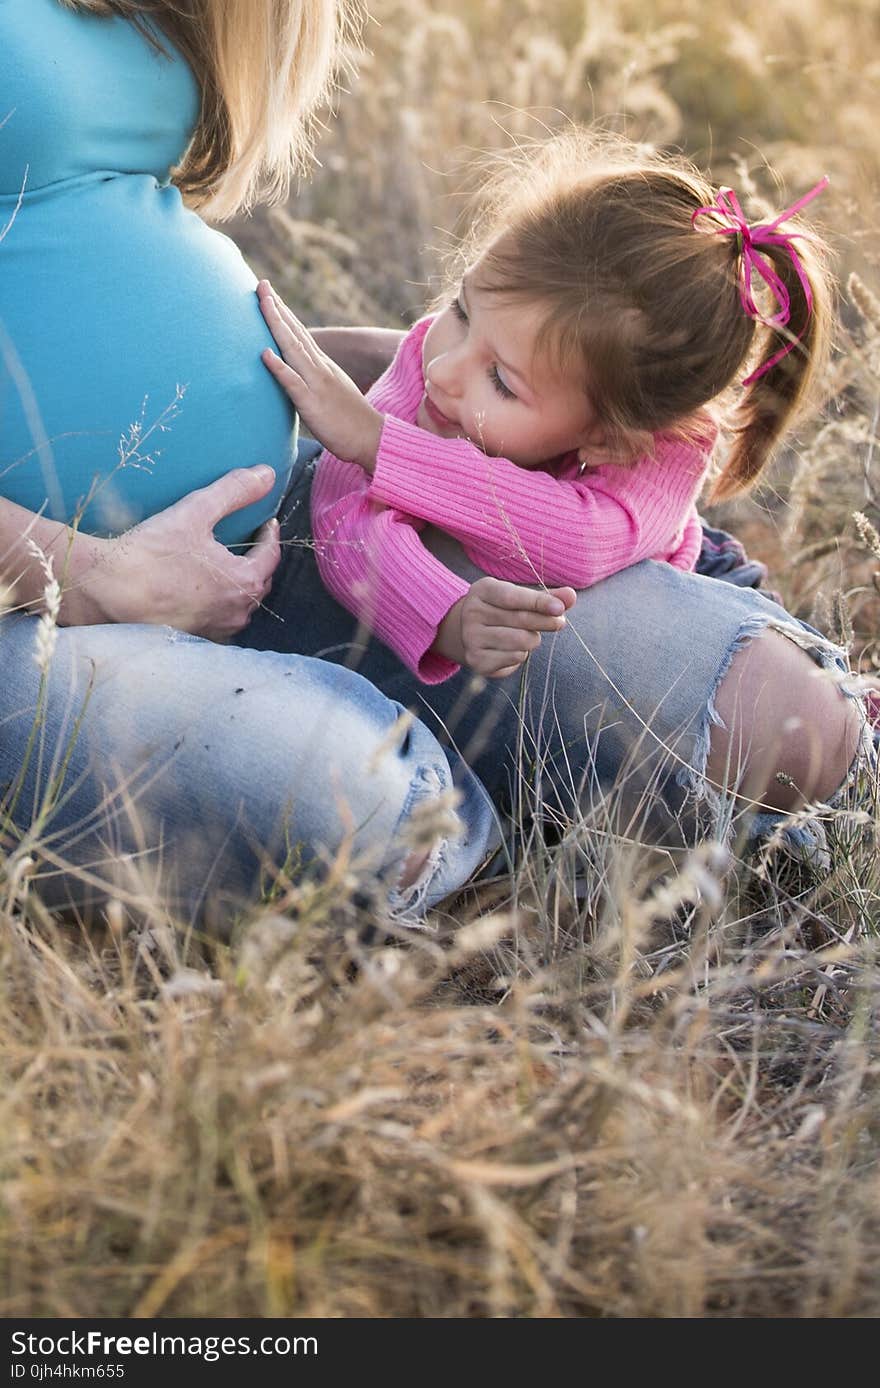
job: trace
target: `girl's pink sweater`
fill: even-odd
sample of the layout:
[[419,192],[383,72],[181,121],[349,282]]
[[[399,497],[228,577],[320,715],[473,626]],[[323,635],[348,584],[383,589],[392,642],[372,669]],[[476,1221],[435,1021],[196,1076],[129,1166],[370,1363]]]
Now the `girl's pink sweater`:
[[694,506],[715,440],[710,425],[699,445],[657,434],[653,455],[628,468],[606,464],[580,473],[575,454],[540,471],[522,469],[504,458],[488,456],[467,439],[443,439],[416,427],[415,419],[424,390],[421,344],[432,319],[421,319],[404,338],[390,367],[369,391],[368,399],[385,417],[374,475],[325,451],[321,457],[312,490],[312,523],[321,578],[338,601],[370,626],[426,684],[440,682],[460,668],[431,650],[441,621],[470,585],[438,561],[421,542],[418,531],[429,523],[459,540],[468,556],[483,571],[514,582],[585,588],[642,559],[664,560],[682,569],[693,569],[700,550],[701,528]]

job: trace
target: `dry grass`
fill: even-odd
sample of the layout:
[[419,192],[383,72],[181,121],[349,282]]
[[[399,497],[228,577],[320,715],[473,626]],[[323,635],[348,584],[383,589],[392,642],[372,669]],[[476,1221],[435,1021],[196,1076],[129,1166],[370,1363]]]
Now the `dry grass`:
[[[238,923],[229,944],[198,940],[161,919],[133,921],[115,904],[90,931],[48,916],[15,859],[0,878],[2,1315],[111,1316],[873,1316],[880,1313],[878,946],[880,911],[874,824],[836,818],[834,868],[819,881],[784,865],[729,862],[707,847],[680,864],[611,839],[594,823],[574,824],[553,848],[538,843],[515,876],[467,894],[434,919],[434,933],[363,944],[353,911],[294,886]],[[853,654],[866,670],[878,667],[876,442],[880,362],[875,252],[863,229],[878,186],[875,96],[880,50],[874,0],[780,0],[773,8],[748,0],[715,15],[694,0],[498,1],[375,0],[374,55],[322,147],[323,170],[295,209],[259,217],[240,231],[252,255],[305,310],[330,322],[414,314],[436,258],[462,207],[460,169],[469,152],[503,142],[495,119],[520,136],[569,117],[608,116],[639,137],[678,141],[726,177],[736,155],[761,179],[764,154],[801,190],[827,169],[837,190],[823,214],[841,228],[841,264],[857,274],[845,311],[850,339],[835,366],[835,409],[805,437],[760,501],[730,513],[769,560],[794,609],[853,629]]]
[[50,921],[25,895],[8,923],[2,946],[2,1002],[5,1315],[507,1316],[606,1315],[876,1315],[880,1309],[876,1204],[876,940],[863,933],[849,944],[834,915],[860,916],[844,878],[793,898],[744,878],[724,891],[711,853],[697,854],[671,882],[650,885],[645,860],[594,849],[589,900],[578,902],[564,853],[519,878],[515,900],[467,900],[430,936],[361,946],[354,932],[316,918],[303,891],[253,915],[230,947],[187,942],[166,927],[133,928],[114,910],[105,930],[84,934]]
[[[762,0],[738,0],[734,6],[714,11],[695,0],[445,0],[371,0],[374,21],[365,32],[370,51],[353,92],[344,96],[319,148],[320,169],[296,201],[296,218],[348,239],[349,249],[336,259],[345,280],[357,280],[356,307],[366,292],[392,322],[422,312],[426,279],[434,273],[450,232],[466,215],[475,180],[469,174],[475,155],[579,121],[598,119],[634,138],[675,145],[711,166],[717,179],[742,184],[748,170],[777,207],[786,205],[763,170],[768,161],[792,191],[803,192],[825,171],[833,182],[817,214],[838,231],[847,268],[862,271],[877,249],[870,241],[880,177],[875,95],[880,66],[880,35],[874,0],[777,0],[770,19]],[[334,278],[319,282],[309,272],[316,231],[286,238],[277,226],[265,258],[300,305],[328,322],[353,321]],[[236,228],[257,257],[272,213]],[[305,285],[299,280],[299,251],[306,260]]]

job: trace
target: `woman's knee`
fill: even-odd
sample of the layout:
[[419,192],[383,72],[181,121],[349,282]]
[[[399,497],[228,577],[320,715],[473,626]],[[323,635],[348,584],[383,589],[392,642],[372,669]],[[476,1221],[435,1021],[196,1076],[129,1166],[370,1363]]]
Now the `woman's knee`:
[[[35,623],[15,634],[18,682],[4,692],[0,769],[11,784],[26,760],[32,722],[39,717],[39,757],[31,757],[15,798],[21,833],[47,832],[68,869],[58,887],[74,897],[82,864],[101,862],[109,893],[115,890],[116,862],[135,854],[142,865],[161,859],[168,873],[167,887],[187,911],[200,909],[209,889],[227,899],[247,897],[292,852],[301,863],[332,859],[342,848],[391,884],[396,880],[420,906],[461,884],[484,853],[491,831],[490,813],[474,785],[467,784],[455,820],[445,810],[453,778],[449,758],[426,727],[356,674],[326,662],[219,646],[158,628],[80,628],[60,633],[44,700],[39,704],[40,676],[30,655]],[[32,826],[27,807],[43,806]]]
[[792,811],[807,801],[827,800],[842,783],[858,749],[863,719],[858,702],[843,695],[836,681],[797,644],[777,631],[767,630],[737,652],[715,695],[715,709],[723,724],[712,727],[706,773],[712,786],[728,788],[773,810]]

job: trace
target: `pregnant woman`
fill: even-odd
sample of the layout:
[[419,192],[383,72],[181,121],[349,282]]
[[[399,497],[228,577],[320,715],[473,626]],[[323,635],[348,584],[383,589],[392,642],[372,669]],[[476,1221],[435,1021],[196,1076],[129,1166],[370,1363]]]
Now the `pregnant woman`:
[[[612,802],[619,826],[688,841],[700,825],[716,833],[747,795],[771,814],[838,794],[858,750],[861,708],[820,672],[835,667],[834,650],[760,595],[646,561],[583,594],[562,633],[535,650],[526,676],[474,689],[466,674],[426,691],[384,650],[358,642],[351,620],[322,589],[308,548],[308,468],[290,479],[293,415],[259,358],[268,341],[249,272],[229,242],[206,226],[193,208],[227,214],[273,185],[280,192],[297,151],[290,138],[327,84],[340,20],[332,0],[0,0],[3,125],[0,134],[2,412],[0,416],[0,571],[18,607],[0,622],[0,828],[12,852],[38,856],[41,892],[52,902],[156,893],[175,909],[202,918],[253,893],[284,862],[331,856],[351,842],[358,857],[383,870],[393,905],[417,910],[463,882],[494,844],[494,822],[481,785],[420,721],[400,724],[401,702],[423,711],[445,745],[461,747],[503,813],[526,802],[565,814],[624,784]],[[389,359],[395,335],[340,333],[322,341],[364,385]],[[457,831],[406,839],[413,811],[456,783],[462,796]],[[46,574],[47,555],[63,585],[57,645],[38,611],[58,606]],[[462,555],[439,534],[425,539],[462,572]],[[281,495],[283,560],[274,515]],[[356,659],[373,684],[343,667]]]
[[[419,910],[462,882],[485,855],[492,828],[491,807],[479,788],[422,726],[401,724],[402,712],[357,675],[326,662],[248,652],[194,638],[231,636],[265,594],[280,551],[273,514],[290,478],[296,416],[259,359],[269,341],[254,292],[256,282],[231,242],[208,226],[183,200],[226,215],[273,182],[281,190],[304,149],[303,125],[333,71],[344,14],[334,0],[119,0],[0,0],[0,227],[7,227],[0,251],[0,572],[18,609],[0,622],[0,823],[5,846],[39,858],[41,891],[53,902],[147,891],[193,917],[209,902],[246,897],[284,862],[337,854],[343,843],[387,880],[393,905]],[[454,773],[462,796],[458,825],[405,852],[412,811],[451,788]],[[51,660],[36,616],[21,614],[45,589],[47,559],[63,586],[62,624]],[[262,523],[257,544],[245,555],[235,553]]]

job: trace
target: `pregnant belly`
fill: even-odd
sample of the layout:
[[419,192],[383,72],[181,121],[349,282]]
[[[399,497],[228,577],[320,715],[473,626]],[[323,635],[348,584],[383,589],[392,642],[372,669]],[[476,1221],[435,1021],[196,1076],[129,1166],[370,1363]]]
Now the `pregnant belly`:
[[0,249],[0,495],[63,521],[79,517],[83,529],[96,534],[117,533],[234,468],[264,463],[276,469],[276,484],[269,498],[222,521],[215,533],[227,544],[241,544],[276,508],[289,478],[295,440],[295,413],[260,361],[260,352],[271,340],[256,303],[254,277],[233,244],[183,207],[176,189],[159,187],[150,176],[120,175],[50,189],[27,196]]

